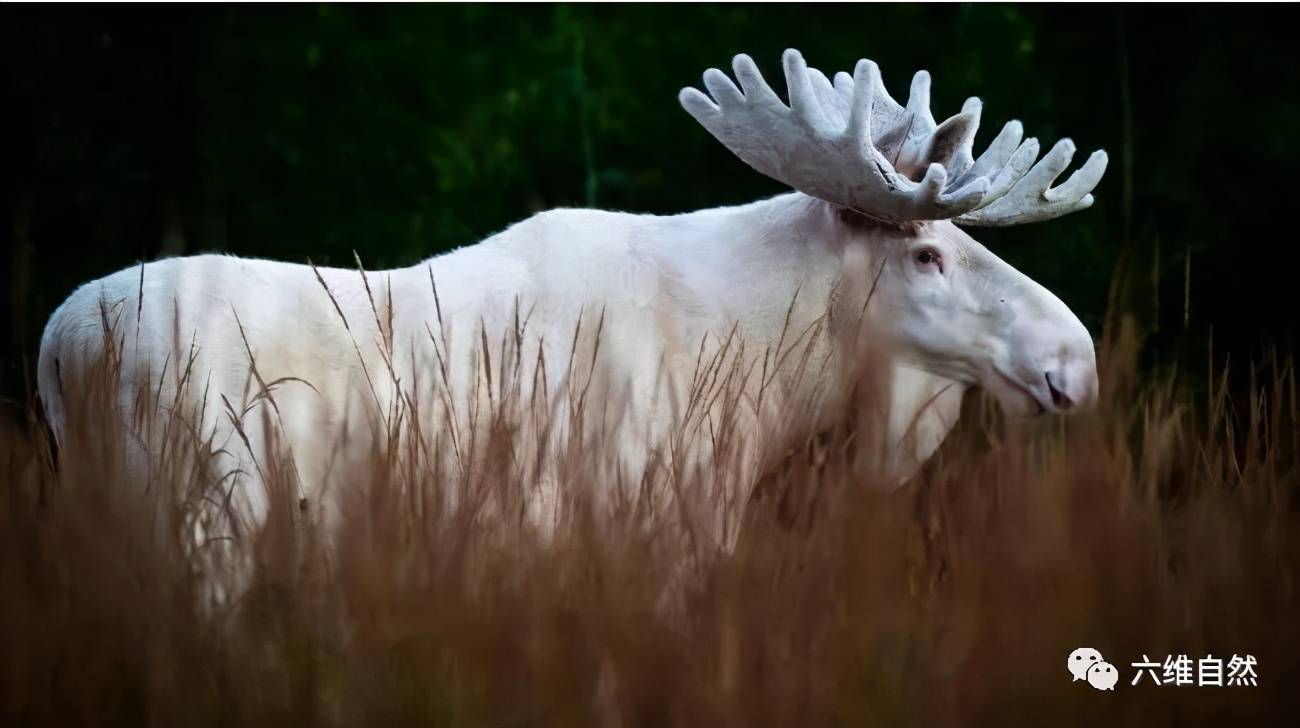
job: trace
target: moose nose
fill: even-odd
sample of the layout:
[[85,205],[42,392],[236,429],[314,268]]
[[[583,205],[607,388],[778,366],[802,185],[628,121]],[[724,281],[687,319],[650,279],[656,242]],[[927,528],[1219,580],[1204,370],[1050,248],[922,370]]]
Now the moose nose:
[[1054,370],[1045,371],[1044,377],[1053,407],[1060,412],[1070,411],[1090,405],[1096,399],[1096,376],[1093,367],[1080,364],[1067,363]]

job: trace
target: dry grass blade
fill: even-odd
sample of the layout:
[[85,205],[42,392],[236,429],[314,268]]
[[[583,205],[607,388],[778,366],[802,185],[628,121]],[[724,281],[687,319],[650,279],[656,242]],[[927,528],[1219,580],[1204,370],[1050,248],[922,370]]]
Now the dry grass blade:
[[[326,532],[295,498],[291,450],[253,464],[272,495],[270,516],[254,533],[223,525],[247,472],[212,470],[220,449],[198,427],[204,412],[157,410],[167,450],[147,492],[131,481],[122,448],[130,423],[102,417],[124,379],[113,337],[95,375],[67,393],[69,428],[54,466],[43,431],[6,426],[0,445],[6,497],[0,500],[0,722],[9,725],[683,725],[1126,725],[1256,720],[1295,725],[1300,667],[1297,579],[1300,464],[1295,366],[1274,358],[1245,392],[1216,375],[1202,392],[1174,376],[1140,377],[1133,336],[1116,333],[1102,351],[1103,400],[1097,412],[1067,420],[1007,421],[980,396],[968,400],[962,422],[911,483],[892,494],[875,491],[865,447],[879,381],[864,371],[846,408],[820,433],[799,430],[820,402],[787,402],[752,501],[737,466],[754,443],[735,424],[755,394],[775,404],[774,377],[821,377],[809,354],[830,326],[812,326],[774,351],[749,348],[736,332],[700,349],[689,391],[667,447],[640,476],[621,480],[608,466],[614,431],[557,425],[598,419],[590,363],[614,322],[575,327],[569,371],[549,386],[540,348],[531,371],[522,361],[527,317],[517,316],[492,365],[482,331],[471,377],[486,381],[491,397],[454,402],[448,331],[425,329],[436,356],[428,387],[414,381],[386,418],[389,435],[347,472],[342,523]],[[1258,658],[1258,686],[1213,688],[1131,686],[1131,663],[1145,655],[1234,655]],[[1114,694],[1070,681],[1064,658],[1082,644],[1100,649],[1124,674]],[[294,378],[263,382],[249,354],[265,436],[276,434],[274,391]],[[249,453],[258,445],[244,422],[251,410],[221,396],[218,403]],[[170,366],[178,388],[190,385],[196,342]],[[529,516],[537,493],[559,493],[544,524]],[[717,549],[709,525],[739,502],[741,515],[721,520],[726,549]],[[121,311],[107,302],[100,311],[107,332]],[[712,450],[704,463],[687,456],[703,440]],[[143,397],[161,396],[152,379]]]

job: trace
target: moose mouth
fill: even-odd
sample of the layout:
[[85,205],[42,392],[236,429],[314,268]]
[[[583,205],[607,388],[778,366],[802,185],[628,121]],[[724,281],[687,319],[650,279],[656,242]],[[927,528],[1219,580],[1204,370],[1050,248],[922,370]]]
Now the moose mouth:
[[995,395],[1004,409],[1014,414],[1029,417],[1035,417],[1046,413],[1050,408],[1032,389],[994,367],[992,370],[996,377],[997,386],[987,387]]

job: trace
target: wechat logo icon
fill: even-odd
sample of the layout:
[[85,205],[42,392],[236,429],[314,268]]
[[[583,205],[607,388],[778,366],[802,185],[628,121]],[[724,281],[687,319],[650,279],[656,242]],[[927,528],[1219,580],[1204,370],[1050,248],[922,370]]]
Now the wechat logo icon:
[[1086,681],[1089,685],[1098,690],[1113,690],[1118,680],[1118,673],[1115,667],[1106,661],[1097,649],[1084,647],[1076,649],[1070,653],[1067,659],[1067,668],[1073,677],[1073,681]]

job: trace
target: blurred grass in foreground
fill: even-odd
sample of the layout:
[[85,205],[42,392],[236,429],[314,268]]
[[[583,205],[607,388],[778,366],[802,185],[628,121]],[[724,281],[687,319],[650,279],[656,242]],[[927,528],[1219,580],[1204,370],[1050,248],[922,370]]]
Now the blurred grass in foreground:
[[[554,535],[546,538],[523,518],[499,517],[520,508],[538,472],[511,462],[524,431],[503,415],[468,472],[412,468],[382,449],[356,474],[344,526],[332,536],[317,528],[274,466],[272,515],[258,532],[195,545],[196,513],[221,501],[226,482],[206,475],[204,444],[182,426],[168,432],[169,457],[147,490],[127,481],[119,447],[125,433],[92,414],[119,377],[109,357],[72,420],[57,467],[37,419],[0,437],[5,496],[0,501],[0,716],[6,725],[538,725],[711,726],[1036,724],[1104,726],[1240,722],[1246,716],[1296,724],[1300,661],[1296,487],[1300,476],[1300,416],[1293,363],[1275,359],[1256,369],[1249,394],[1233,399],[1221,371],[1208,391],[1193,391],[1173,375],[1139,379],[1134,337],[1118,333],[1101,346],[1102,401],[1096,412],[1067,419],[1005,421],[986,400],[972,396],[958,428],[912,483],[888,496],[869,489],[853,446],[854,419],[796,445],[764,479],[764,497],[751,501],[733,551],[720,553],[696,533],[686,497],[673,510],[649,507],[657,489],[690,494],[704,475],[686,470],[632,488],[632,497],[598,507],[600,442],[559,449],[564,495]],[[1178,654],[1257,657],[1258,687],[1131,687],[1132,661]],[[1114,693],[1071,682],[1065,657],[1077,646],[1096,647],[1121,670]],[[234,605],[209,599],[239,562],[254,565]],[[449,488],[463,488],[458,506],[439,497]]]

